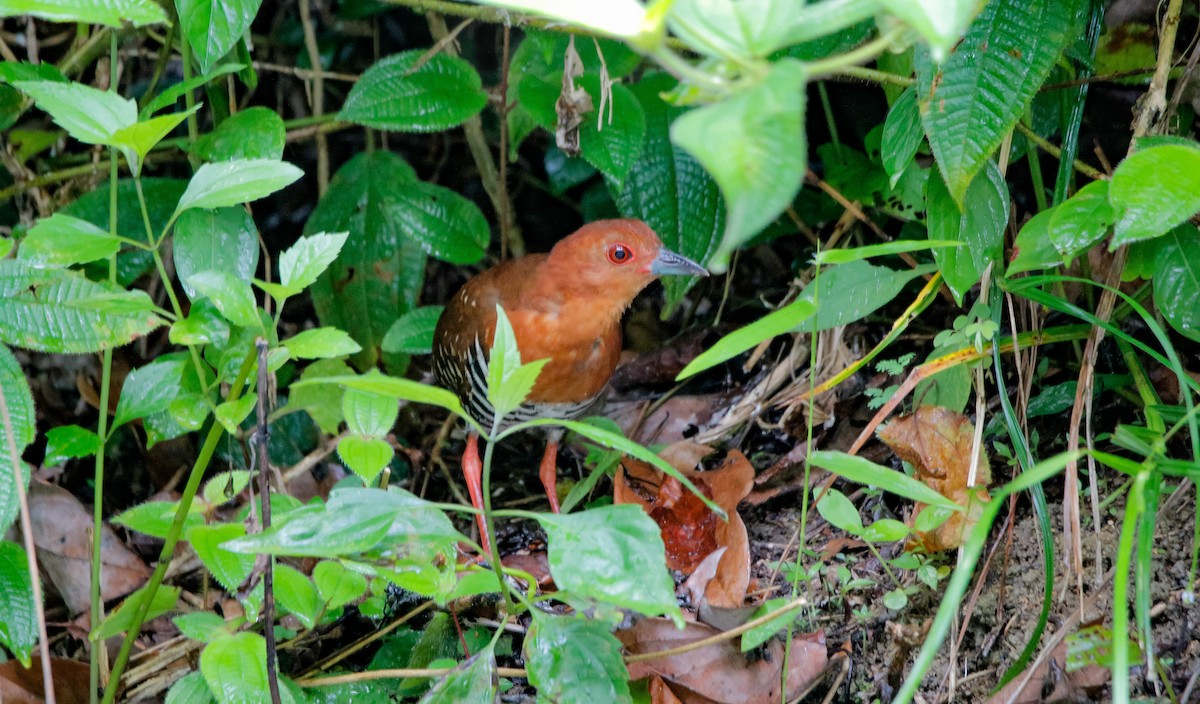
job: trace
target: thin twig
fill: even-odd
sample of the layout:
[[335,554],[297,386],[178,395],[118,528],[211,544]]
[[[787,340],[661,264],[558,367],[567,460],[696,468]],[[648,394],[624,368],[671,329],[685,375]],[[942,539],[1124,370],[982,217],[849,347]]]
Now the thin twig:
[[[299,0],[298,4],[306,49],[310,63],[316,69],[322,68],[321,57],[311,13],[311,0]],[[323,196],[328,187],[330,172],[330,164],[327,141],[324,132],[316,133],[318,196]],[[320,118],[324,113],[324,74],[318,69],[312,76],[312,86],[310,99],[313,117]]]
[[[261,530],[265,532],[271,528],[270,483],[270,464],[268,448],[268,424],[269,400],[273,391],[268,364],[269,345],[265,339],[260,337],[255,342],[258,360],[257,379],[257,426],[255,435],[260,499],[262,508]],[[274,605],[273,578],[274,556],[267,553],[263,578],[264,596],[262,612],[266,645],[266,669],[272,704],[281,704],[278,678],[276,648],[274,629]]]

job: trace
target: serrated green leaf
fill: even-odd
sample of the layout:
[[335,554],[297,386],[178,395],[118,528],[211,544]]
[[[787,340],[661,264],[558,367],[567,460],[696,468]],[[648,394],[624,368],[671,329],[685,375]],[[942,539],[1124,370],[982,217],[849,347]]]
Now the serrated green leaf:
[[314,283],[319,277],[339,255],[349,236],[349,232],[322,233],[304,236],[280,255],[279,263],[280,281],[289,296],[297,294]]
[[357,600],[366,592],[368,585],[366,577],[356,572],[350,570],[338,562],[330,560],[322,560],[314,568],[312,577],[321,597],[325,602],[326,609],[333,610]]
[[814,316],[798,322],[797,330],[808,332],[826,330],[860,320],[895,299],[906,285],[917,277],[930,274],[934,268],[929,266],[919,266],[913,269],[898,271],[869,264],[861,260],[855,260],[821,271],[819,279],[809,283],[796,300],[812,302],[816,308]]
[[135,178],[140,176],[145,157],[151,150],[156,145],[189,116],[195,113],[202,106],[198,104],[191,108],[181,112],[146,119],[121,128],[114,132],[109,143],[121,150],[126,157],[130,170]]
[[276,112],[266,107],[254,106],[241,111],[225,119],[213,132],[203,135],[194,143],[193,152],[205,162],[231,161],[249,159],[282,160],[286,137],[284,121]]
[[1112,248],[1135,241],[1161,236],[1200,211],[1200,145],[1167,144],[1135,152],[1118,165],[1109,184],[1108,199],[1118,217],[1111,244]]
[[[294,382],[290,388],[287,403],[284,408],[284,412],[299,409],[306,411],[324,434],[336,435],[343,419],[341,411],[341,398],[344,392],[340,387],[325,385],[312,385],[300,387]],[[330,376],[352,376],[353,372],[342,360],[328,359],[317,361],[307,366],[300,376],[300,381]]]
[[832,451],[817,451],[812,454],[812,463],[851,481],[876,487],[897,495],[914,501],[955,511],[964,511],[965,508],[952,501],[927,485],[903,473],[878,465],[863,458]]
[[103,443],[96,433],[76,425],[65,425],[50,429],[46,432],[47,442],[45,458],[43,462],[44,466],[52,466],[61,464],[70,459],[93,455],[102,447]]
[[889,178],[890,185],[894,188],[904,172],[912,162],[924,138],[916,96],[916,89],[911,86],[904,90],[890,108],[884,123],[881,141],[881,159]]
[[1003,237],[1009,214],[1009,199],[1007,186],[994,163],[989,162],[963,195],[964,210],[960,211],[939,173],[930,173],[926,196],[929,235],[930,239],[959,240],[965,243],[964,247],[934,249],[934,259],[955,299],[961,303],[966,292],[977,283],[989,265],[1002,261]]
[[262,323],[257,312],[257,305],[250,285],[233,274],[224,271],[208,270],[190,276],[186,282],[199,294],[208,298],[227,320],[237,325],[249,328],[261,327]]
[[284,564],[277,564],[274,569],[274,580],[275,594],[279,604],[297,618],[305,628],[312,629],[316,624],[316,619],[322,608],[322,603],[316,587],[308,577],[291,566]]
[[628,683],[629,675],[621,656],[622,645],[602,621],[572,616],[549,615],[539,611],[534,614],[533,623],[525,643],[525,655],[530,683],[537,687],[540,700],[566,703],[601,702],[632,704]]
[[678,621],[681,617],[674,593],[674,584],[666,568],[664,544],[657,524],[637,505],[619,505],[598,508],[571,514],[541,514],[537,517],[547,534],[550,571],[558,587],[578,597],[598,600],[649,615],[666,615]]
[[[165,539],[174,520],[178,507],[178,502],[150,501],[132,507],[112,518],[112,522],[156,538]],[[204,524],[204,518],[198,506],[194,506],[185,519],[184,532],[195,526]]]
[[107,258],[120,250],[120,240],[85,220],[58,212],[41,220],[29,230],[18,251],[18,257],[22,260],[41,265],[68,266]]
[[696,357],[677,375],[676,380],[680,381],[728,360],[776,336],[796,330],[798,326],[815,314],[818,310],[811,300],[798,300],[770,313],[762,318],[721,338],[711,347]]
[[217,638],[204,648],[200,656],[200,670],[216,700],[221,704],[260,704],[271,700],[266,670],[266,650],[264,638],[256,633],[241,632],[229,636]]
[[254,409],[258,399],[256,393],[250,392],[234,401],[225,401],[218,405],[214,412],[214,418],[232,435],[236,435],[241,425]]
[[200,671],[192,671],[175,681],[167,693],[164,704],[213,704],[215,700],[209,687]]
[[339,115],[339,119],[382,130],[425,132],[441,131],[458,125],[480,112],[488,103],[479,75],[470,64],[459,58],[440,53],[434,55],[418,66],[417,62],[426,54],[423,50],[410,50],[384,58],[365,71],[348,96]]
[[387,441],[377,438],[351,435],[343,438],[338,442],[337,449],[338,455],[353,472],[363,479],[364,484],[372,485],[377,477],[392,460],[395,454],[391,446]]
[[179,393],[184,369],[184,361],[173,360],[157,360],[131,372],[124,382],[113,420],[113,428],[150,414],[166,409]]
[[[393,397],[356,389],[348,389],[343,396],[343,413],[350,431],[357,434],[375,437],[385,437],[391,430],[397,419],[398,409],[396,401]],[[377,376],[379,372],[373,372],[362,377],[368,379]]]
[[401,354],[428,354],[432,351],[433,338],[437,322],[444,310],[444,306],[421,306],[400,316],[388,330],[381,344],[382,351]]
[[[961,205],[973,180],[1028,106],[1062,52],[1074,23],[1075,7],[1084,0],[997,0],[987,3],[954,51],[941,64],[935,64],[927,52],[917,52],[917,99],[927,137],[952,199]],[[932,3],[913,9],[930,20],[950,13],[931,12]],[[902,3],[892,1],[889,7],[898,12]]]
[[223,318],[213,302],[206,298],[201,298],[192,304],[187,317],[172,324],[169,333],[169,341],[179,346],[213,344],[224,347],[228,342],[230,333],[229,323]]
[[180,25],[192,48],[194,57],[202,73],[207,73],[215,63],[227,54],[248,30],[261,4],[261,0],[176,0]]
[[263,198],[292,183],[304,174],[300,169],[286,162],[267,159],[244,159],[240,160],[202,165],[192,177],[176,208],[176,215],[193,208],[204,208],[208,209],[238,205]]
[[211,506],[215,507],[228,503],[236,498],[249,484],[253,476],[251,472],[243,470],[229,470],[218,474],[206,481],[201,492],[203,499]]
[[[142,587],[129,596],[114,610],[109,613],[100,624],[89,635],[89,640],[95,643],[124,632],[133,626],[136,615],[147,595],[147,587]],[[182,591],[180,587],[161,586],[153,593],[145,618],[147,622],[176,608]]]
[[190,639],[206,643],[219,636],[232,634],[233,625],[226,622],[224,618],[212,612],[201,611],[175,616],[172,621],[180,631],[182,635]]
[[[6,531],[17,516],[20,509],[15,481],[17,472],[13,462],[18,462],[26,487],[29,480],[30,469],[19,457],[34,439],[36,428],[36,419],[33,398],[20,364],[7,348],[0,344],[0,393],[4,393],[12,434],[10,441],[7,428],[0,418],[0,530]],[[16,447],[17,456],[13,457],[10,451],[10,443]]]
[[431,689],[420,699],[420,704],[492,704],[497,698],[497,679],[494,646],[490,641],[487,646],[437,681]]
[[[770,72],[760,83],[721,102],[688,112],[675,120],[671,128],[671,140],[694,155],[720,185],[727,209],[726,226],[722,244],[707,265],[716,273],[725,272],[731,253],[776,218],[793,199],[802,184],[807,164],[807,149],[804,128],[806,70],[801,62],[785,58],[772,65]],[[720,141],[712,139],[714,134],[723,135]]]
[[392,193],[390,198],[396,223],[402,233],[417,244],[428,254],[438,259],[457,264],[474,264],[484,256],[490,237],[490,230],[487,220],[473,202],[450,190],[437,185],[418,181]]
[[18,81],[12,85],[33,97],[37,106],[50,115],[57,125],[66,130],[73,138],[88,144],[112,144],[113,135],[123,128],[133,125],[137,120],[136,104],[131,100],[125,99],[114,93],[100,90],[78,83],[64,83],[56,81]]
[[245,525],[230,523],[196,526],[188,532],[187,539],[205,566],[221,586],[228,592],[236,592],[254,569],[255,555],[235,552],[221,546],[225,543],[236,540],[246,535]]
[[983,3],[973,0],[880,0],[879,4],[891,14],[899,18],[918,31],[929,46],[935,59],[942,60],[950,49],[954,47],[980,10]]
[[302,332],[283,342],[282,346],[286,348],[291,357],[297,359],[310,359],[335,358],[349,355],[359,352],[361,348],[348,334],[340,330],[325,327],[307,330]]
[[1162,244],[1155,265],[1153,279],[1155,304],[1171,326],[1182,335],[1194,341],[1200,341],[1200,239],[1200,230],[1186,222],[1161,239]]
[[180,215],[174,229],[173,256],[177,274],[189,298],[196,298],[197,292],[188,280],[192,275],[206,271],[218,271],[234,275],[238,279],[249,282],[257,269],[260,254],[257,227],[248,212],[243,207],[229,207],[209,210],[203,209],[188,210]]
[[6,540],[0,540],[0,644],[13,653],[26,669],[31,667],[31,654],[38,641],[38,628],[27,554],[20,545]]
[[123,22],[128,21],[136,27],[167,22],[167,16],[161,6],[150,0],[6,0],[0,11],[0,17],[29,15],[57,22],[93,24],[100,24],[119,30]]

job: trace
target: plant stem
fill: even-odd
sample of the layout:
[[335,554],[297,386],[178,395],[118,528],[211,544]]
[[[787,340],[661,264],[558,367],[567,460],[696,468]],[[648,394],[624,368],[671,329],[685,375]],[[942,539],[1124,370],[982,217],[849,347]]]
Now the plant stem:
[[[505,602],[505,616],[515,613],[515,604],[504,579],[503,569],[497,545],[494,517],[492,513],[492,499],[490,489],[490,479],[495,442],[489,438],[484,451],[482,475],[483,513],[484,522],[488,535],[489,556],[492,562],[492,568],[498,578],[499,586]],[[496,417],[493,424],[491,437],[495,437],[499,432],[500,417]]]
[[[147,585],[113,666],[109,685],[105,690],[103,704],[113,704],[119,687],[119,680],[128,662],[133,647],[147,614],[155,593],[161,585],[177,544],[182,535],[184,525],[201,481],[223,434],[223,425],[214,421],[211,426],[191,471],[177,508],[173,522],[168,532],[155,569]],[[255,352],[252,348],[247,354],[231,387],[226,400],[230,402],[236,401],[247,386],[247,379],[255,361]]]

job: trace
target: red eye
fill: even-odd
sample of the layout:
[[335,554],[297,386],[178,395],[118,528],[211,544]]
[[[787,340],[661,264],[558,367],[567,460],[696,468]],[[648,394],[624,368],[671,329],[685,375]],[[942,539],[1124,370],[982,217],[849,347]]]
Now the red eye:
[[621,243],[616,243],[609,247],[607,253],[609,261],[615,264],[623,264],[633,260],[633,252],[629,247]]

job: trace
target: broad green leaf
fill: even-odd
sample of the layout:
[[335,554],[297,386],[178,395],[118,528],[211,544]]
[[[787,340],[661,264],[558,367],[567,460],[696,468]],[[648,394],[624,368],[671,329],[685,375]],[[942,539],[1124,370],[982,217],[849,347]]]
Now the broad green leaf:
[[537,688],[539,701],[568,703],[605,702],[632,704],[628,683],[629,675],[621,656],[622,646],[603,621],[575,616],[551,615],[536,611],[524,647],[529,680]]
[[257,305],[250,284],[233,274],[223,271],[210,270],[191,275],[186,282],[198,294],[211,300],[225,318],[236,325],[252,328],[261,327],[262,323],[257,312]]
[[126,21],[137,27],[168,22],[167,16],[161,6],[151,0],[6,0],[0,7],[0,17],[28,15],[57,22],[92,24],[100,24],[119,30]]
[[1163,239],[1156,263],[1153,277],[1155,305],[1175,330],[1191,340],[1200,341],[1200,232],[1188,222],[1177,227]]
[[98,435],[94,432],[76,425],[65,425],[52,428],[46,432],[47,443],[45,458],[42,462],[44,466],[60,465],[70,459],[93,455],[104,445]]
[[[174,206],[187,186],[184,180],[143,177],[141,181],[150,228],[156,239],[173,216]],[[135,180],[126,178],[117,182],[117,201],[118,223],[124,236],[146,244],[152,243],[147,234]],[[86,220],[106,232],[109,226],[110,183],[104,182],[58,211]],[[117,254],[117,283],[127,287],[155,268],[153,257],[148,250],[127,248]],[[92,266],[89,272],[93,280],[108,279],[107,263]]]
[[484,257],[490,237],[490,229],[486,218],[474,203],[453,191],[434,184],[416,181],[390,192],[390,210],[401,233],[435,258],[455,264],[474,264]]
[[312,577],[320,595],[325,603],[326,609],[333,610],[357,600],[367,591],[368,584],[365,576],[350,570],[338,562],[330,560],[323,560],[314,567]]
[[337,447],[338,455],[346,465],[368,485],[374,484],[377,477],[393,459],[395,454],[390,444],[381,438],[350,435],[339,440]]
[[1009,200],[1007,186],[995,165],[989,162],[963,195],[964,210],[961,211],[938,173],[931,173],[926,193],[929,237],[933,239],[959,240],[965,243],[965,247],[934,249],[934,259],[956,300],[961,303],[966,292],[977,283],[988,265],[1002,261],[1003,237],[1009,214]]
[[[174,520],[178,507],[178,502],[150,501],[132,507],[112,518],[112,522],[156,538],[165,539]],[[184,533],[193,527],[204,524],[204,517],[198,504],[194,504],[186,517],[184,525]]]
[[201,136],[194,145],[193,152],[205,162],[215,162],[254,159],[282,160],[285,143],[285,127],[282,119],[274,110],[256,105],[228,117],[212,132]]
[[[6,532],[18,515],[20,508],[15,481],[17,471],[12,462],[17,461],[26,487],[29,480],[29,467],[21,460],[20,455],[33,440],[36,432],[36,418],[33,398],[21,366],[7,347],[0,345],[0,391],[4,396],[9,418],[8,426],[0,419],[0,529]],[[16,447],[17,457],[13,457],[10,451],[10,442]],[[7,426],[12,427],[12,438],[8,433]]]
[[914,501],[955,511],[964,511],[965,509],[922,482],[903,473],[876,464],[864,458],[831,451],[817,451],[812,454],[812,463],[851,481],[876,487],[894,494]]
[[0,644],[13,653],[26,669],[31,667],[31,653],[38,640],[38,627],[29,566],[26,553],[20,545],[6,540],[0,540]]
[[1050,222],[1057,208],[1050,208],[1037,214],[1023,225],[1014,242],[1012,259],[1005,274],[1006,277],[1011,277],[1018,273],[1057,267],[1063,263],[1062,254],[1058,251],[1049,235]]
[[[344,392],[340,387],[328,385],[314,385],[298,386],[299,382],[294,382],[290,388],[287,403],[284,408],[284,413],[303,408],[324,433],[330,435],[336,435],[342,421],[341,398]],[[301,374],[300,381],[331,376],[352,376],[353,372],[343,361],[335,359],[317,360],[307,366]]]
[[[716,273],[724,273],[732,252],[774,220],[794,198],[802,183],[806,168],[806,143],[804,129],[804,89],[808,73],[801,62],[786,58],[772,65],[771,71],[760,83],[721,102],[688,112],[675,120],[671,128],[672,141],[689,151],[702,164],[720,185],[727,209],[726,227],[722,243],[707,266]],[[720,140],[713,139],[713,135],[722,135]]]
[[[798,617],[798,605],[779,614],[767,622],[745,632],[740,639],[740,648],[743,653],[748,652],[761,645],[773,636],[787,628],[790,622]],[[774,612],[786,606],[790,600],[782,597],[765,601],[750,615],[750,620],[754,620]]]
[[392,353],[413,354],[428,354],[432,351],[433,338],[437,322],[444,310],[444,306],[423,306],[414,309],[400,316],[388,330],[381,344],[383,351]]
[[909,534],[909,528],[903,523],[894,519],[883,518],[876,521],[864,529],[860,536],[866,541],[875,543],[882,542],[894,542],[905,539]]
[[173,323],[169,332],[169,341],[177,345],[201,345],[214,344],[224,347],[228,342],[230,334],[230,326],[211,300],[202,297],[192,303],[186,318]]
[[34,264],[56,266],[68,266],[107,258],[118,252],[121,246],[120,240],[102,229],[85,220],[58,212],[41,220],[29,230],[18,251],[18,258]]
[[187,532],[187,538],[205,566],[221,586],[230,593],[236,592],[253,571],[256,556],[232,551],[221,546],[225,543],[247,536],[245,526],[239,523],[220,523],[211,525],[198,526]]
[[494,646],[490,641],[487,646],[437,681],[431,690],[420,699],[420,704],[493,704],[497,699],[497,679]]
[[486,4],[536,14],[594,30],[601,34],[627,40],[637,48],[648,49],[659,44],[663,30],[660,17],[652,16],[637,0],[609,0],[601,6],[586,0],[486,0]]
[[54,64],[47,62],[34,64],[29,62],[13,61],[0,61],[0,82],[13,83],[20,81],[55,81],[63,83],[70,82]]
[[846,249],[837,248],[820,251],[814,258],[814,262],[825,265],[830,264],[842,264],[876,257],[943,247],[953,247],[962,246],[962,242],[954,240],[897,240],[891,242]]
[[418,65],[426,51],[416,49],[403,52],[384,58],[365,71],[351,90],[339,115],[339,119],[378,129],[417,132],[441,131],[458,125],[481,111],[488,104],[479,75],[467,61],[439,52]]
[[[346,391],[342,400],[343,413],[349,430],[357,434],[376,437],[386,436],[395,424],[398,413],[398,407],[394,397],[352,388]],[[363,377],[367,379],[383,375],[373,371]]]
[[639,507],[632,504],[596,508],[572,514],[541,514],[537,517],[547,534],[550,571],[558,587],[578,597],[606,602],[647,615],[667,615],[676,620],[682,618],[674,595],[674,584],[666,568],[664,547],[658,525]]
[[770,313],[762,318],[721,338],[718,342],[691,361],[677,376],[675,380],[680,381],[728,360],[776,336],[797,330],[802,323],[810,318],[817,312],[817,308],[811,300],[804,299],[795,301]]
[[381,506],[391,515],[392,523],[387,534],[387,540],[393,547],[400,548],[430,547],[437,551],[453,550],[454,544],[463,538],[443,511],[435,505],[408,492],[393,486],[385,490],[366,488],[353,488],[336,490],[330,494],[329,512],[351,514],[373,510],[373,506]]
[[1118,216],[1111,245],[1113,247],[1144,239],[1161,236],[1200,211],[1200,145],[1182,145],[1170,144],[1145,149],[1134,153],[1119,164],[1112,177],[1108,192],[1109,201]]
[[234,500],[249,484],[253,477],[251,472],[244,470],[229,470],[218,474],[205,482],[201,495],[206,503],[213,507],[221,506]]
[[884,123],[881,144],[881,160],[889,177],[890,185],[894,188],[904,172],[912,162],[924,138],[916,97],[916,88],[909,86],[899,97],[890,108]]
[[116,411],[113,418],[113,428],[150,414],[166,409],[179,393],[185,363],[181,360],[157,360],[129,373],[122,387]]
[[274,580],[275,594],[279,604],[294,615],[306,629],[312,629],[316,624],[316,619],[322,608],[322,602],[314,583],[305,575],[287,564],[276,564],[274,570]]
[[297,180],[303,173],[300,169],[286,162],[267,159],[246,159],[233,161],[202,165],[192,177],[176,208],[176,215],[192,208],[204,208],[208,209],[231,206],[253,201],[267,196]]
[[217,638],[204,648],[200,656],[200,670],[218,704],[260,704],[271,701],[266,669],[266,651],[265,640],[261,635],[251,632],[240,632],[229,636]]
[[1057,206],[1050,217],[1046,233],[1064,261],[1069,261],[1083,253],[1106,235],[1117,216],[1109,202],[1109,182],[1101,180],[1086,185],[1073,196]]
[[232,435],[236,435],[242,424],[254,409],[257,402],[257,393],[250,392],[234,401],[225,401],[218,405],[214,411],[214,418]]
[[[245,66],[241,64],[231,63],[216,67],[212,71],[199,76],[195,76],[189,80],[178,82],[165,88],[161,92],[148,102],[144,104],[139,113],[143,120],[159,110],[175,104],[185,93],[201,87],[224,75],[242,70]],[[249,108],[246,110],[253,110],[257,108]]]
[[197,670],[190,672],[174,682],[167,693],[164,704],[214,704],[215,700],[201,672]]
[[671,5],[668,21],[673,33],[684,41],[693,50],[713,58],[721,60],[761,58],[790,45],[837,33],[870,17],[875,11],[873,4],[857,3],[836,3],[830,8],[823,7],[826,3],[797,4],[776,0],[678,0]]
[[192,47],[195,59],[202,73],[206,73],[233,48],[235,44],[248,31],[262,0],[175,0],[181,29]]
[[879,4],[889,13],[897,17],[918,31],[929,47],[935,59],[942,60],[948,51],[953,48],[981,8],[982,3],[977,0],[880,0]]
[[611,179],[614,190],[620,191],[628,174],[640,155],[646,134],[646,119],[636,96],[624,85],[617,83],[610,85],[611,97],[605,102],[602,110],[600,76],[588,74],[579,78],[577,84],[592,96],[596,112],[584,115],[584,123],[580,127],[580,155],[586,160]]
[[304,331],[286,340],[282,344],[292,358],[305,359],[336,358],[356,353],[362,349],[346,332],[332,328],[317,328]]
[[[969,185],[1029,105],[1039,87],[1043,84],[1067,43],[1077,7],[1083,0],[997,0],[987,3],[960,43],[944,61],[936,65],[927,52],[917,52],[917,100],[930,145],[953,201],[963,205]],[[912,10],[927,18],[938,16],[946,18],[948,13],[930,12],[934,3],[927,1]],[[888,5],[897,12],[903,4],[895,0]]]
[[392,516],[385,506],[361,511],[356,515],[345,512],[336,513],[325,510],[310,510],[273,525],[270,529],[229,542],[224,545],[226,550],[251,555],[258,553],[281,555],[324,557],[335,557],[368,551],[376,547],[387,533],[392,523]]
[[395,318],[416,306],[424,281],[427,258],[421,246],[403,231],[394,192],[410,187],[417,179],[410,166],[392,152],[377,151],[356,156],[339,169],[304,227],[306,232],[350,232],[349,236],[337,257],[309,289],[320,323],[346,331],[365,349],[353,358],[354,365],[365,369],[378,363],[380,343]]
[[190,115],[194,114],[201,106],[198,104],[185,111],[146,119],[120,129],[113,133],[110,143],[121,150],[126,157],[130,170],[135,178],[140,176],[145,157],[151,150],[156,145]]
[[227,622],[222,617],[215,613],[203,611],[181,614],[171,619],[184,637],[206,643],[220,636],[232,634],[231,624]]
[[334,384],[349,388],[361,390],[393,397],[398,399],[437,406],[461,416],[466,416],[457,396],[442,388],[406,379],[381,375],[377,377],[338,376],[307,378],[293,384],[292,388],[302,388],[320,384]]
[[349,232],[322,233],[304,236],[280,255],[279,266],[280,284],[286,291],[288,296],[297,294],[314,283],[318,278],[338,256],[346,242]]
[[[110,612],[98,626],[88,636],[93,643],[99,642],[122,633],[133,627],[136,615],[147,595],[147,587],[142,587],[126,598],[115,610]],[[161,586],[153,593],[145,618],[145,622],[176,609],[182,589],[179,587]]]
[[113,136],[120,130],[137,122],[137,109],[135,103],[112,92],[102,91],[80,83],[65,83],[54,81],[18,81],[12,85],[33,97],[38,107],[49,114],[57,125],[63,128],[74,138],[88,144],[112,144]]
[[[696,159],[670,141],[670,123],[686,110],[666,104],[661,95],[677,85],[669,75],[659,73],[648,76],[632,87],[633,94],[638,98],[645,116],[646,130],[639,157],[633,164],[624,182],[624,187],[613,196],[622,216],[642,219],[658,234],[665,247],[703,265],[709,261],[720,242],[725,215],[724,204],[717,184]],[[672,276],[661,281],[666,293],[665,312],[676,306],[697,278]]]
[[860,320],[897,297],[906,284],[917,277],[931,273],[934,267],[921,266],[914,269],[898,271],[872,265],[862,260],[855,260],[826,269],[803,290],[796,302],[809,301],[816,309],[813,317],[800,322],[797,329],[801,331],[826,330]]
[[[816,503],[817,510],[828,523],[842,530],[855,536],[860,536],[863,531],[863,524],[857,508],[843,493],[835,489],[827,489]],[[813,491],[818,496],[822,495],[822,490],[818,488]]]
[[209,210],[200,209],[183,212],[175,225],[173,255],[177,274],[189,298],[196,298],[197,292],[188,279],[193,275],[205,271],[218,271],[233,275],[242,281],[249,282],[257,269],[260,254],[257,228],[248,212],[242,207],[228,207]]
[[521,406],[532,390],[537,378],[548,359],[537,360],[523,364],[519,353],[513,328],[503,308],[497,302],[496,307],[497,318],[493,342],[489,356],[487,386],[487,397],[498,421]]

